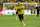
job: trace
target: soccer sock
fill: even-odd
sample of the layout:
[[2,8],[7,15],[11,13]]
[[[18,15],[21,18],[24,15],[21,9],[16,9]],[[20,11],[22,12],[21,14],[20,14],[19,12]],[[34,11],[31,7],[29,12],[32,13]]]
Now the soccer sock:
[[16,18],[17,20],[17,16],[16,14]]
[[22,22],[21,20],[22,24],[24,24],[23,20]]

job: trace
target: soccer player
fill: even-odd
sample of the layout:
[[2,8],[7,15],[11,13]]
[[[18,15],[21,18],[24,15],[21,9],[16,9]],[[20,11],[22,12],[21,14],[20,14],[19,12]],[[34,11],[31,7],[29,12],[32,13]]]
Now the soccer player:
[[37,11],[37,17],[39,17],[39,6],[36,7]]
[[19,2],[17,8],[16,6],[17,12],[16,14],[18,14],[20,20],[23,25],[25,25],[23,19],[24,21],[24,14],[25,6],[20,5],[20,4]]

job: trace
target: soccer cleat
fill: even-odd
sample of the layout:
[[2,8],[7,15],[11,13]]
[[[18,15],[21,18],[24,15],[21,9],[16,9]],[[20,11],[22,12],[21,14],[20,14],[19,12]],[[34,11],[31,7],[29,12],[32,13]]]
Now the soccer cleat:
[[18,20],[17,18],[16,20]]
[[24,27],[26,24],[23,24]]

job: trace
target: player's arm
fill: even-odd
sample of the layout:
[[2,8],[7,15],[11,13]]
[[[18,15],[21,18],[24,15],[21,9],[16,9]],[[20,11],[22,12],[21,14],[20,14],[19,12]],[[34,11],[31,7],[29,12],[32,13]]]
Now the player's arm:
[[29,13],[28,9],[27,10]]
[[22,6],[22,9],[25,10],[25,6]]

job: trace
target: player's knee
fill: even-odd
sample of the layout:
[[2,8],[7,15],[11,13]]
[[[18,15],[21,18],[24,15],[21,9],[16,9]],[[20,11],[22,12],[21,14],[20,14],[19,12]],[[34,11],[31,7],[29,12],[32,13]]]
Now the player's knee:
[[24,18],[21,18],[21,20],[24,20]]

